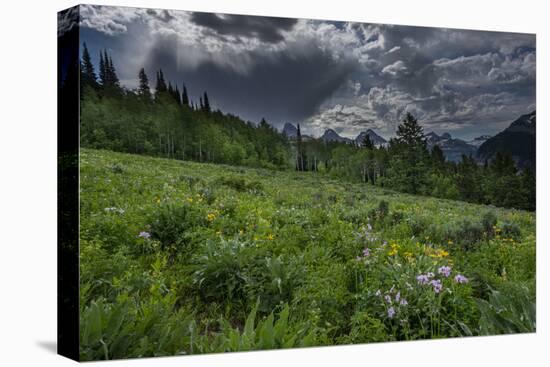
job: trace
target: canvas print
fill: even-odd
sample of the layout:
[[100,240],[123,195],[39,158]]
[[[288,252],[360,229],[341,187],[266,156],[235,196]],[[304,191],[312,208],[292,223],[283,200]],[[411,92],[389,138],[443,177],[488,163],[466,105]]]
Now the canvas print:
[[59,87],[59,353],[83,361],[449,338],[536,332],[535,258],[536,160],[536,36],[529,34],[136,8],[82,5],[59,12]]

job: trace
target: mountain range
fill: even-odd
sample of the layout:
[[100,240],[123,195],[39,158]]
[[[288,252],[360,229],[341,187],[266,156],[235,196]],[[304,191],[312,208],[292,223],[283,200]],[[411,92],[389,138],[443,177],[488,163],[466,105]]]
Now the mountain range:
[[529,167],[534,168],[536,161],[535,155],[536,153],[536,111],[521,116],[509,125],[510,126],[493,137],[485,141],[479,148],[477,152],[477,157],[481,160],[489,160],[493,158],[497,152],[501,152],[510,154],[516,162],[518,166],[522,168]]
[[[513,122],[506,129],[494,136],[482,135],[468,141],[453,137],[447,132],[440,135],[434,132],[429,132],[425,134],[427,145],[430,150],[436,145],[440,147],[447,160],[457,162],[461,160],[462,155],[473,156],[479,161],[490,160],[498,152],[510,153],[519,167],[535,166],[536,115],[536,110],[528,114],[523,115]],[[367,135],[376,147],[387,146],[388,141],[371,129],[362,132],[354,139],[341,136],[334,129],[326,129],[320,139],[326,142],[338,142],[361,145]],[[282,133],[290,139],[297,139],[297,129],[292,123],[285,123]],[[314,139],[307,135],[301,135],[304,140]]]

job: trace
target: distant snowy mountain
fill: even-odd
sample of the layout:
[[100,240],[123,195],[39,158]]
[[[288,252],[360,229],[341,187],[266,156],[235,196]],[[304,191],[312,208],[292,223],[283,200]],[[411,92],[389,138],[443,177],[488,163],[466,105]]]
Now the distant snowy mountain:
[[441,135],[439,135],[434,132],[430,132],[425,135],[428,148],[431,150],[435,145],[439,146],[443,152],[447,160],[457,162],[461,160],[463,155],[470,156],[470,155],[475,156],[477,150],[477,146],[470,144],[463,140],[457,138],[453,138],[449,133],[445,133]]
[[521,116],[509,125],[510,126],[498,134],[484,142],[479,148],[477,154],[478,158],[482,160],[492,159],[498,152],[510,154],[517,163],[519,167],[526,167],[535,168],[536,138],[536,111]]
[[467,142],[469,144],[473,146],[477,147],[481,146],[484,142],[491,138],[491,135],[482,135],[480,136],[475,138]]
[[361,132],[356,138],[355,141],[357,145],[361,146],[363,143],[366,136],[368,135],[371,141],[376,147],[384,146],[388,143],[387,142],[384,138],[375,133],[372,129],[367,129],[369,130]]
[[283,126],[282,134],[286,136],[287,138],[292,139],[296,138],[297,136],[297,127],[290,123],[285,123],[284,128]]
[[340,136],[337,132],[332,129],[327,129],[321,137],[322,140],[326,142],[336,142],[351,143],[352,141],[351,139]]

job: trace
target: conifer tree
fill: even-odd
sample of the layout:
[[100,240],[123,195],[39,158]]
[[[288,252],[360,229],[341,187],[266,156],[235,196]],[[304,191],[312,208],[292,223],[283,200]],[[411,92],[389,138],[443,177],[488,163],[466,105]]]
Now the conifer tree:
[[185,84],[183,84],[182,100],[182,104],[185,106],[189,106],[189,98],[187,92],[187,90]]
[[147,101],[151,100],[151,95],[148,78],[145,72],[145,68],[141,68],[139,72],[139,82],[138,95],[140,95],[143,99]]
[[157,93],[159,92],[163,92],[167,91],[167,87],[162,70],[161,68],[157,73],[157,77],[156,88],[155,88]]
[[204,93],[204,104],[203,108],[205,112],[211,112],[211,109],[207,93],[205,91]]
[[104,86],[106,85],[106,70],[105,59],[103,53],[103,51],[100,51],[99,73],[99,76],[101,84]]
[[112,87],[120,87],[119,81],[111,56],[106,54],[108,58],[108,65],[107,70],[109,82]]
[[94,68],[86,43],[83,43],[83,50],[81,68],[82,81],[85,83],[95,87],[97,83],[97,77]]
[[181,105],[181,95],[178,86],[176,85],[174,89],[174,97],[178,105]]

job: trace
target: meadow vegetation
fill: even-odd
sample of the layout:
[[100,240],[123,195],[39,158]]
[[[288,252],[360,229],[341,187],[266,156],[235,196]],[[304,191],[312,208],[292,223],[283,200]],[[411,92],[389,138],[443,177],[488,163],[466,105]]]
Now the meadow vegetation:
[[106,359],[297,347],[513,333],[535,331],[535,213],[402,193],[359,182],[352,182],[314,172],[298,172],[185,161],[82,148],[80,156],[80,351],[82,360]]

